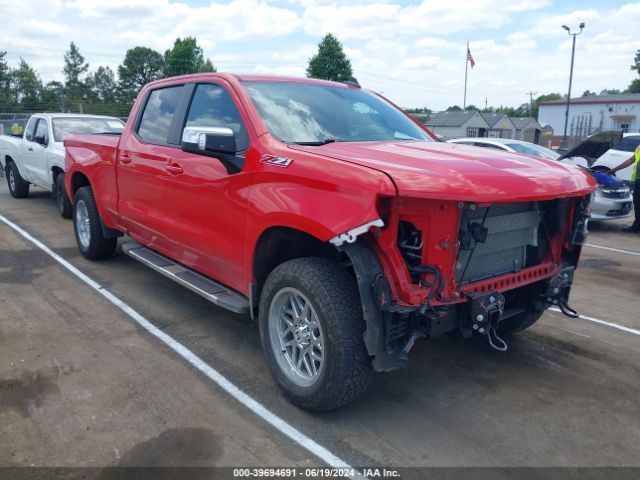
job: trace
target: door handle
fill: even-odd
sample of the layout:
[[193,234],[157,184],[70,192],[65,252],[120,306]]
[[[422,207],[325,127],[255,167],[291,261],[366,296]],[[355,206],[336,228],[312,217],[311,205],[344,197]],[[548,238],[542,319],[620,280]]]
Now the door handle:
[[120,156],[120,162],[123,164],[127,164],[131,163],[132,159],[129,153],[127,152],[122,152]]
[[33,152],[33,148],[32,147],[28,147],[28,151],[29,151]]
[[170,164],[166,166],[166,171],[174,175],[178,175],[183,173],[183,167],[178,164]]

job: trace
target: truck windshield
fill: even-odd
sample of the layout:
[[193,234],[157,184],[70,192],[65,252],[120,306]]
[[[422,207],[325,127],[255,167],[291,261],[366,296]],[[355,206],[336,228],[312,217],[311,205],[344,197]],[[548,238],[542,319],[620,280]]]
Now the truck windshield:
[[253,81],[245,81],[243,83],[261,117],[272,135],[284,142],[311,145],[321,145],[337,141],[346,142],[400,140],[413,141],[433,141],[429,135],[399,110],[376,95],[357,89],[326,85],[287,82]]
[[52,122],[54,138],[56,142],[62,142],[69,133],[121,133],[124,128],[124,123],[120,120],[116,118],[67,117],[66,117],[62,118],[54,118]]

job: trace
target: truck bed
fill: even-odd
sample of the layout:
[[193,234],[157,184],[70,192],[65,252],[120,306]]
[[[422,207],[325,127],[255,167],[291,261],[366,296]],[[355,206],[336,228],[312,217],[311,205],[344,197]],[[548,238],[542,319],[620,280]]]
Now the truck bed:
[[115,163],[118,145],[120,141],[121,134],[70,134],[65,140],[66,158],[65,162],[68,170],[70,163],[81,163],[89,158],[95,160],[96,153],[102,162],[112,165],[116,164]]

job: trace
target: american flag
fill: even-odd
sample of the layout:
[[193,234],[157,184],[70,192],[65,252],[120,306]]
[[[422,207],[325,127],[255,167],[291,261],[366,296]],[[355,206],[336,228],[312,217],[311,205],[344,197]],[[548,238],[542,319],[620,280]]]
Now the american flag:
[[468,47],[467,50],[467,61],[469,61],[472,69],[475,65],[475,62],[469,49]]

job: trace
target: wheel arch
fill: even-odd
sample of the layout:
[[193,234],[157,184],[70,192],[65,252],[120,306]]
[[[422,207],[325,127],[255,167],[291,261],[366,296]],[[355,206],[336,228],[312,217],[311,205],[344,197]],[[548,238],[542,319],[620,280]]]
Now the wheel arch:
[[378,275],[384,274],[384,270],[374,250],[362,239],[336,247],[330,243],[299,229],[285,226],[268,227],[261,233],[256,243],[252,260],[253,283],[250,287],[250,295],[252,316],[259,302],[261,290],[270,272],[280,264],[296,258],[311,256],[334,260],[346,269],[353,276],[356,283],[366,326],[366,330],[363,335],[368,354],[373,357],[373,368],[378,371],[387,371],[396,369],[403,365],[397,359],[387,354],[384,349],[384,325],[383,312],[378,309],[373,293],[372,286]]
[[64,170],[59,166],[55,165],[51,167],[51,169],[52,177],[51,177],[54,182],[58,174],[63,173],[64,173]]
[[69,185],[72,187],[68,193],[70,198],[73,198],[79,188],[87,186],[90,187],[92,186],[87,176],[81,172],[74,172],[71,177]]
[[292,259],[311,256],[340,261],[342,254],[331,244],[308,232],[289,226],[281,225],[267,228],[259,235],[252,250],[251,270],[253,281],[251,289],[251,298],[253,307],[257,306],[258,300],[263,286],[270,272],[279,265]]

